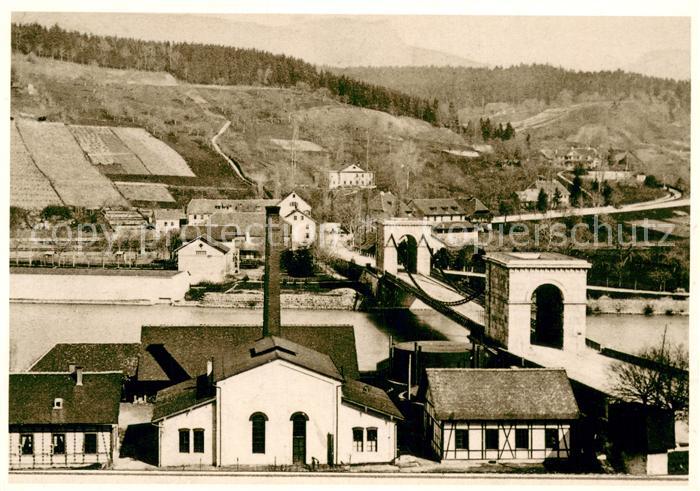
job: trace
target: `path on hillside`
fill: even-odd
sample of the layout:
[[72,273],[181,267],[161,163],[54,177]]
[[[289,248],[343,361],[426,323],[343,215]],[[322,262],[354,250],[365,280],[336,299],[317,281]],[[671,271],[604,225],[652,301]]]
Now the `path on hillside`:
[[211,140],[212,145],[216,152],[220,154],[230,165],[239,178],[251,186],[257,185],[251,180],[244,175],[239,165],[224,153],[219,146],[217,142],[218,138],[224,133],[225,133],[231,124],[231,121],[227,120],[218,132]]

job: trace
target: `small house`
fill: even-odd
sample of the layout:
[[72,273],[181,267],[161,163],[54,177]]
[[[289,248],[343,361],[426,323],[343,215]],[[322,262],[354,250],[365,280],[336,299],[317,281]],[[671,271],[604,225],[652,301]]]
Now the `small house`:
[[410,200],[407,204],[411,211],[409,216],[423,219],[434,222],[445,222],[462,221],[467,219],[463,208],[455,198],[431,198],[429,199],[416,199]]
[[76,366],[72,372],[53,372],[17,373],[9,375],[9,468],[44,468],[93,466],[97,464],[109,466],[113,463],[118,439],[117,432],[122,386],[122,372],[87,372]]
[[191,278],[189,283],[194,284],[205,282],[219,283],[224,281],[227,275],[234,273],[238,270],[236,250],[232,247],[216,241],[207,235],[202,235],[182,245],[176,250],[178,261],[178,271],[188,271]]
[[[555,179],[550,180],[538,179],[524,190],[517,193],[520,203],[533,208],[536,204],[541,191],[543,191],[547,197],[549,206],[553,208],[560,207],[567,207],[570,203],[570,192],[562,183]],[[558,191],[558,204],[555,203]]]
[[298,209],[294,209],[287,215],[282,215],[284,221],[290,228],[288,240],[290,244],[291,249],[296,249],[300,247],[307,247],[314,243],[316,236],[316,222],[309,214]]
[[460,368],[428,368],[419,393],[424,403],[423,425],[427,450],[438,460],[463,460],[540,462],[546,459],[565,459],[571,456],[571,428],[580,415],[569,380],[564,369],[482,369]]
[[186,215],[179,209],[156,209],[153,213],[153,222],[156,232],[161,233],[167,233],[173,231],[179,230],[181,226],[186,220]]
[[285,217],[295,210],[299,210],[303,213],[310,214],[312,207],[300,196],[295,192],[291,192],[276,205],[280,207],[280,216]]

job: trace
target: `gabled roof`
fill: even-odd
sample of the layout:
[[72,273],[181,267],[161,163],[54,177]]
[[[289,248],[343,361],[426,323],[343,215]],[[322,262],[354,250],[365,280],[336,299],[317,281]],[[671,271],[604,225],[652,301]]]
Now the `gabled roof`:
[[[141,350],[139,360],[138,381],[168,381],[174,378],[178,381],[206,372],[206,360],[213,358],[221,358],[223,354],[232,352],[236,348],[262,338],[262,326],[223,326],[202,325],[198,326],[143,326],[141,332]],[[346,377],[359,377],[354,328],[348,325],[336,326],[281,326],[281,335],[291,341],[328,355]]]
[[335,172],[348,173],[362,173],[369,172],[362,169],[362,168],[355,164],[351,164]]
[[561,369],[471,369],[451,368],[449,369],[426,369],[426,382],[438,420],[487,421],[512,420],[568,420],[577,419],[579,415],[578,407],[565,370]]
[[156,421],[176,414],[193,407],[210,403],[216,400],[209,392],[204,392],[200,390],[201,379],[193,378],[162,390],[158,391],[153,409],[152,421]]
[[185,213],[179,209],[155,209],[153,212],[154,220],[176,220],[185,219],[186,217]]
[[304,216],[315,223],[316,222],[312,216],[308,213],[302,211],[297,208],[295,208],[289,213],[285,216],[282,218],[285,219],[285,220],[293,215],[297,213],[302,215]]
[[403,419],[403,415],[386,393],[381,389],[369,385],[353,379],[347,379],[342,387],[342,399],[352,404],[361,406],[390,417],[399,419]]
[[381,215],[381,217],[402,217],[407,215],[412,210],[409,206],[392,193],[380,191],[369,201],[369,210],[372,215]]
[[273,336],[268,336],[251,343],[239,346],[230,353],[224,353],[219,359],[215,359],[214,376],[217,381],[225,379],[277,360],[282,360],[336,380],[343,380],[343,377],[329,356],[296,343],[284,338]]
[[466,215],[470,216],[476,214],[486,214],[491,212],[478,198],[474,197],[470,197],[468,198],[461,198],[457,199],[457,201],[463,209]]
[[562,195],[563,196],[569,196],[569,191],[562,183],[555,179],[550,180],[546,180],[538,179],[534,183],[530,185],[527,189],[536,190],[539,192],[540,189],[543,189],[546,194],[552,196],[557,188]]
[[58,343],[30,368],[30,372],[63,372],[68,371],[69,365],[73,364],[81,367],[85,370],[93,372],[112,371],[120,371],[130,377],[135,375],[137,370],[140,344],[136,343]]
[[182,245],[174,251],[177,252],[184,248],[189,246],[197,241],[201,241],[218,250],[224,254],[228,253],[231,249],[229,247],[213,239],[207,235],[200,235],[194,239]]
[[457,200],[452,198],[435,198],[433,199],[413,199],[407,204],[410,206],[422,216],[445,215],[459,215],[464,214],[464,210]]
[[[83,372],[83,386],[77,386],[74,376],[69,373],[25,373],[9,374],[9,424],[117,424],[118,420],[123,376],[121,372]],[[63,409],[53,409],[55,398],[63,399]]]

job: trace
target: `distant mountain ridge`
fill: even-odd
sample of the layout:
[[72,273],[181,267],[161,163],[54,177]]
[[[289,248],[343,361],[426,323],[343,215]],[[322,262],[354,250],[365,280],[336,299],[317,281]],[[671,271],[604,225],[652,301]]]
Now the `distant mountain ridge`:
[[[349,17],[313,19],[289,25],[269,26],[212,15],[186,15],[164,14],[158,16],[158,22],[150,23],[139,22],[135,14],[112,14],[108,17],[88,14],[23,12],[12,14],[13,22],[25,23],[36,22],[48,27],[56,23],[62,28],[101,35],[127,37],[156,41],[169,41],[223,45],[264,50],[273,53],[296,57],[313,64],[337,67],[362,66],[441,66],[484,67],[488,65],[441,51],[412,46],[404,42],[390,24],[385,21],[366,22]],[[373,40],[382,39],[380,46]],[[181,27],[187,22],[187,30]]]

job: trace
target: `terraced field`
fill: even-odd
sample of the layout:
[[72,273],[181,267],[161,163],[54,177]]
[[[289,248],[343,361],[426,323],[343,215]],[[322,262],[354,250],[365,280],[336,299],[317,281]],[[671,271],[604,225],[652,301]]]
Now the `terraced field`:
[[[61,123],[38,122],[30,120],[21,120],[17,122],[17,127],[28,150],[38,168],[50,181],[63,202],[67,205],[80,206],[92,208],[106,206],[124,206],[129,205],[118,192],[109,179],[100,173],[86,158],[81,148],[67,127]],[[15,165],[14,160],[10,166]]]
[[61,205],[62,201],[51,186],[50,182],[39,170],[34,163],[13,121],[11,125],[11,137],[10,148],[11,152],[10,181],[10,205],[28,209],[39,209],[49,205]]
[[167,186],[163,184],[127,182],[115,182],[115,184],[123,196],[130,201],[161,202],[175,202],[175,200],[168,190]]
[[114,133],[133,153],[137,155],[143,164],[150,173],[156,175],[167,175],[195,177],[184,159],[174,150],[163,142],[155,138],[142,128],[114,127],[112,129]]
[[109,174],[127,174],[146,175],[150,174],[139,158],[113,133],[111,127],[101,126],[84,126],[75,125],[68,127],[93,164],[101,166],[103,172]]

